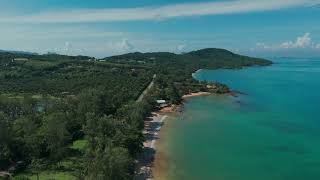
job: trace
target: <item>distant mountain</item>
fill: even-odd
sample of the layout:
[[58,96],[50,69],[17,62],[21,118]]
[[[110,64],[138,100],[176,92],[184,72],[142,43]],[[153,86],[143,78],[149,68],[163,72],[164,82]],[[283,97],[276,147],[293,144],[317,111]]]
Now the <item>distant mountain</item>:
[[[257,58],[240,55],[224,49],[212,48],[206,48],[182,54],[177,54],[169,52],[155,52],[143,53],[139,52],[129,53],[121,55],[108,57],[101,59],[112,63],[116,63],[139,66],[147,67],[151,67],[163,69],[184,69],[188,71],[193,71],[198,69],[202,69],[235,68],[240,68],[246,66],[265,65],[269,65],[273,63],[267,59]],[[95,58],[86,56],[73,56],[54,54],[47,54],[39,55],[35,53],[20,51],[10,51],[0,50],[0,59],[10,59],[19,57],[32,59],[52,61],[59,60],[90,60]]]
[[35,53],[23,51],[14,51],[0,50],[0,60],[11,60],[14,58],[24,58],[40,60],[48,61],[65,60],[71,60],[69,61],[79,60],[86,61],[84,60],[94,59],[93,57],[85,56],[73,56],[63,55],[52,53],[44,54],[42,55]]
[[213,69],[222,68],[240,68],[244,66],[267,65],[273,64],[272,62],[266,59],[250,57],[236,54],[230,51],[224,49],[212,48],[207,48],[186,53],[182,54],[178,54],[166,52],[162,52],[142,53],[138,52],[125,54],[117,56],[112,56],[103,59],[108,61],[117,63],[136,64],[143,63],[144,65],[148,65],[160,67],[173,68],[185,68],[195,70],[205,68]]
[[29,52],[25,51],[21,51],[7,50],[1,50],[0,48],[0,52],[4,52],[16,54],[23,55],[38,55],[38,53]]

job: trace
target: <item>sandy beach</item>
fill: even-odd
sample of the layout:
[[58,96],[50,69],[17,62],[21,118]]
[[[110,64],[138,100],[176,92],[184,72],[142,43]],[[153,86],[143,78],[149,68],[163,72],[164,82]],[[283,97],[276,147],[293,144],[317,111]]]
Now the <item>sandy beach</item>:
[[211,95],[211,93],[209,92],[198,92],[196,93],[192,93],[182,96],[182,99],[186,99],[192,97],[200,96]]
[[170,128],[173,119],[172,119],[170,115],[169,118],[167,122],[166,122],[161,130],[160,135],[159,133],[159,138],[157,142],[157,150],[155,155],[154,164],[152,168],[152,172],[154,177],[154,180],[165,180],[169,179],[168,177],[169,165],[169,161],[172,159],[168,156],[167,151],[169,147],[168,146],[168,139],[169,137],[167,132],[171,130]]
[[[166,123],[169,116],[173,116],[177,112],[181,111],[182,106],[178,105],[174,105],[165,107],[158,111],[150,113],[152,115],[146,119],[144,123],[144,129],[143,133],[146,139],[143,145],[144,151],[140,157],[137,162],[136,174],[134,180],[161,180],[166,179],[167,165],[168,156],[165,154],[165,147],[160,146],[158,148],[157,145],[164,145],[166,140],[165,131],[170,123]],[[207,92],[198,92],[196,93],[192,93],[182,96],[182,99],[187,99],[191,97],[211,95],[211,93]]]
[[[152,180],[154,176],[153,175],[152,170],[154,166],[154,161],[157,148],[156,147],[159,136],[160,131],[164,124],[166,119],[169,118],[167,114],[160,110],[160,111],[156,112],[153,112],[150,117],[146,119],[145,124],[144,134],[146,138],[145,142],[143,144],[144,148],[144,152],[139,159],[137,165],[136,174],[134,179],[139,180]],[[168,108],[166,108],[166,111],[168,111]]]

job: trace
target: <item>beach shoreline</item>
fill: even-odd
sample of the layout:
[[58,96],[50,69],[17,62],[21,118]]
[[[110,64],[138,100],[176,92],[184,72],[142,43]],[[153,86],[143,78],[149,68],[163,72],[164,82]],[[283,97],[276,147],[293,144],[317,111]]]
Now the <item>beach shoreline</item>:
[[168,179],[169,163],[170,159],[171,159],[168,155],[167,151],[169,147],[168,146],[168,138],[170,138],[168,134],[169,134],[168,131],[170,131],[172,120],[174,120],[172,114],[169,118],[171,119],[167,121],[161,130],[161,131],[159,134],[159,139],[157,142],[157,150],[155,154],[154,165],[152,168],[152,172],[154,179],[155,180],[164,180]]
[[162,137],[161,135],[168,119],[179,107],[174,105],[170,105],[172,106],[165,107],[157,111],[152,112],[150,117],[147,118],[144,123],[144,129],[143,133],[146,139],[143,144],[143,151],[144,151],[141,156],[137,161],[137,166],[134,180],[151,180],[155,179],[154,173],[154,169],[156,162],[155,158],[156,159],[158,152],[158,146],[159,140],[163,138]]
[[181,111],[182,113],[183,106],[186,100],[193,97],[202,96],[207,96],[213,94],[209,92],[199,92],[187,94],[181,97],[183,101],[178,105],[172,105],[160,109],[151,113],[151,116],[146,119],[145,121],[143,134],[145,135],[146,139],[143,145],[144,152],[137,162],[136,174],[134,180],[160,180],[167,179],[168,163],[169,158],[166,153],[167,133],[170,127],[170,120],[175,119],[172,117],[178,116]]
[[201,96],[205,96],[212,95],[212,93],[208,92],[195,92],[197,93],[192,93],[184,95],[182,97],[183,100],[193,97]]

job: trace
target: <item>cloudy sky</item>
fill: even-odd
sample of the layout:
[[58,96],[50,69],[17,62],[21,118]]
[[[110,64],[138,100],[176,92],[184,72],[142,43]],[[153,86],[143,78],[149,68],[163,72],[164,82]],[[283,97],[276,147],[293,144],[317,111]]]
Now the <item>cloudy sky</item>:
[[209,47],[225,48],[243,54],[259,56],[320,56],[320,0],[120,0],[5,0],[0,0],[0,49],[11,50],[21,50],[41,53],[52,52],[74,55],[80,54],[101,57],[135,51],[159,51],[182,52]]

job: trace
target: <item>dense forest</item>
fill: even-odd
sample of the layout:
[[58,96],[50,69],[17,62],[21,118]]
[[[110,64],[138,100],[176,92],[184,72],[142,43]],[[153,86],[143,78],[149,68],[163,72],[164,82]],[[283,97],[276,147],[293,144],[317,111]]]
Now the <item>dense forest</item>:
[[[69,179],[111,179],[124,180],[133,179],[135,160],[142,151],[142,143],[144,139],[142,132],[145,119],[155,107],[156,99],[165,99],[174,104],[180,104],[182,95],[187,93],[208,90],[205,82],[199,82],[193,79],[191,74],[198,69],[239,68],[246,66],[269,65],[270,61],[238,55],[222,49],[204,49],[184,54],[176,54],[163,52],[157,53],[132,53],[100,59],[84,56],[69,56],[54,54],[43,55],[0,52],[0,174],[0,178],[27,179]],[[141,101],[136,101],[139,96],[154,78],[155,85]]]

